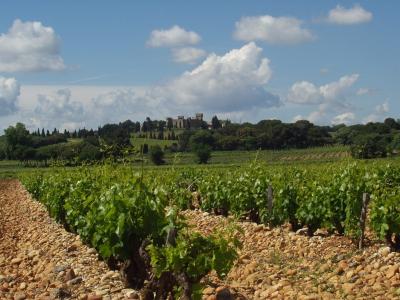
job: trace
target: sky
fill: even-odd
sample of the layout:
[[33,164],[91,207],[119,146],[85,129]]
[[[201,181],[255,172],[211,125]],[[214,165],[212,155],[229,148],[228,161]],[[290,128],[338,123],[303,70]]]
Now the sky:
[[333,1],[329,0],[285,1],[252,0],[208,1],[38,1],[2,0],[0,14],[0,131],[17,122],[22,122],[30,129],[55,127],[60,129],[95,128],[106,123],[128,120],[142,121],[147,117],[158,120],[179,115],[190,116],[202,111],[208,121],[213,115],[236,122],[257,122],[264,119],[278,119],[289,123],[303,118],[319,125],[351,124],[381,121],[388,117],[398,118],[400,110],[400,17],[400,0],[372,1]]

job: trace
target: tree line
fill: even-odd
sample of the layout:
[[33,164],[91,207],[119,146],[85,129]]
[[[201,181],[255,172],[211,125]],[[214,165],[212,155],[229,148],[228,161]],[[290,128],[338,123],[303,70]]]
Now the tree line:
[[354,157],[363,158],[382,157],[396,152],[400,147],[400,121],[392,118],[388,118],[380,122],[347,126],[343,124],[332,126],[319,126],[305,120],[301,120],[293,123],[285,123],[279,120],[263,120],[255,124],[249,123],[240,124],[229,122],[221,123],[215,115],[209,126],[202,129],[184,130],[176,134],[165,121],[152,120],[148,118],[142,123],[129,120],[116,124],[106,124],[96,129],[79,129],[72,132],[65,130],[61,132],[56,128],[52,131],[41,129],[31,132],[21,123],[8,127],[0,138],[0,159],[8,159],[26,161],[46,161],[50,159],[59,159],[77,163],[85,161],[96,160],[108,157],[117,158],[129,154],[132,149],[132,135],[154,139],[171,139],[177,141],[170,145],[151,149],[145,144],[140,146],[140,152],[160,152],[192,151],[196,153],[200,162],[205,162],[209,159],[211,151],[224,151],[270,149],[277,150],[283,149],[315,147],[331,145],[349,145]]

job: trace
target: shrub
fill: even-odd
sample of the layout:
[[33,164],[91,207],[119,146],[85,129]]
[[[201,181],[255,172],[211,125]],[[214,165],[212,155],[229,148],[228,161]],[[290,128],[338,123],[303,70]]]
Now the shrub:
[[160,165],[164,163],[164,153],[159,145],[155,145],[150,147],[150,158],[152,162],[156,165]]
[[205,145],[198,145],[193,149],[197,159],[198,163],[201,164],[206,164],[209,160],[211,157],[211,149],[209,146]]

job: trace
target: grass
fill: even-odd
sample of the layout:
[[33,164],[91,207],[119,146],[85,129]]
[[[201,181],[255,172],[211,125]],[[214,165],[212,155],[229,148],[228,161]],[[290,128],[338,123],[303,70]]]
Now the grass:
[[25,171],[26,169],[17,161],[13,161],[3,160],[5,161],[0,161],[0,178],[15,178],[17,173],[21,171]]
[[[148,170],[160,169],[159,170],[174,168],[178,169],[187,168],[208,168],[225,169],[227,170],[251,163],[256,160],[259,162],[266,162],[271,165],[278,166],[284,168],[288,165],[303,167],[322,166],[326,164],[347,163],[355,160],[348,155],[348,148],[341,146],[336,146],[332,147],[324,147],[304,149],[298,149],[274,151],[273,150],[251,151],[217,151],[213,152],[210,162],[206,165],[200,165],[196,163],[196,159],[193,153],[166,153],[165,158],[166,164],[159,166],[153,165],[147,155],[144,156],[144,168]],[[45,170],[45,168],[25,167],[17,161],[0,161],[0,178],[15,178],[20,171],[28,172],[38,170]],[[400,163],[400,157],[393,157],[374,160],[369,160],[365,162],[373,164],[377,160],[384,160],[388,162],[396,163]],[[141,168],[141,161],[137,160],[127,164],[132,164],[136,168]]]
[[[278,150],[278,151],[271,150],[249,151],[213,151],[209,164],[240,164],[238,165],[249,163],[255,160],[262,161],[272,164],[301,163],[322,162],[328,162],[342,160],[349,157],[347,147],[339,146],[335,146],[331,147],[323,147],[304,149]],[[196,164],[196,156],[192,153],[185,152],[183,153],[167,153],[165,159],[167,164],[172,164],[175,160],[175,164]]]
[[171,140],[166,140],[152,139],[144,138],[132,137],[131,140],[132,145],[138,150],[139,150],[141,145],[147,144],[150,147],[155,145],[159,145],[163,150],[165,146],[169,147],[170,146],[174,143],[177,143],[177,141]]

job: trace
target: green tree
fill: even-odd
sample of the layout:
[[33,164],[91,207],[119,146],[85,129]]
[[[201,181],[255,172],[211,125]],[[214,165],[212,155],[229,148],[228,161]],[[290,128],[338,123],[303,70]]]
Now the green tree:
[[217,116],[213,116],[211,123],[212,125],[212,129],[216,130],[217,129],[221,128],[222,126]]
[[8,127],[5,131],[5,153],[8,159],[26,159],[27,154],[29,156],[27,149],[31,147],[32,140],[28,130],[26,129],[25,125],[21,123],[17,123],[14,128],[14,126]]
[[160,165],[164,163],[164,153],[159,145],[154,145],[150,147],[150,158],[152,162],[156,165]]
[[197,158],[197,162],[200,164],[207,164],[207,163],[211,157],[211,150],[210,146],[206,145],[195,145],[193,148],[193,152],[194,152]]
[[190,147],[200,145],[206,145],[210,147],[211,148],[213,148],[215,141],[214,137],[213,136],[210,131],[206,130],[200,130],[198,131],[190,137],[189,141]]
[[80,150],[78,155],[79,161],[93,161],[101,159],[102,154],[100,150],[100,147],[94,145],[88,142],[83,142],[83,144]]

